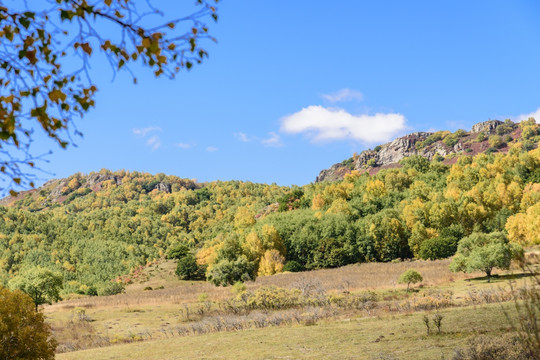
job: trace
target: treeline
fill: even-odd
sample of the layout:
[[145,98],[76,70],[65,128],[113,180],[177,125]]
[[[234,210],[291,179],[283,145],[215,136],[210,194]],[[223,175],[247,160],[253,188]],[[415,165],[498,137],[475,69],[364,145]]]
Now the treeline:
[[[5,284],[15,275],[37,266],[47,268],[62,274],[66,293],[99,293],[109,287],[111,280],[153,260],[166,256],[178,259],[178,275],[185,279],[206,279],[220,286],[278,272],[341,266],[350,263],[410,258],[435,259],[454,255],[461,239],[475,233],[503,233],[511,241],[524,245],[540,244],[540,149],[531,149],[530,143],[539,144],[538,124],[524,121],[521,125],[527,136],[526,142],[521,138],[511,139],[508,154],[496,152],[474,156],[461,155],[453,165],[444,164],[441,157],[431,161],[417,155],[404,159],[401,168],[381,170],[374,176],[352,172],[341,182],[312,184],[294,188],[234,181],[199,184],[193,181],[170,176],[123,172],[112,173],[107,171],[87,176],[77,174],[63,182],[60,191],[48,188],[18,201],[13,207],[0,207],[0,282]],[[56,191],[60,197],[55,200],[50,194]]]

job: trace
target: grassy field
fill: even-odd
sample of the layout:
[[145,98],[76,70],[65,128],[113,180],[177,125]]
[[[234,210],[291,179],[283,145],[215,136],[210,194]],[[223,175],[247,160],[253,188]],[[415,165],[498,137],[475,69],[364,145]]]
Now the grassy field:
[[249,359],[377,359],[381,358],[392,359],[449,359],[456,347],[463,346],[468,338],[481,334],[499,335],[509,330],[500,303],[480,306],[445,310],[439,312],[443,315],[441,334],[426,335],[426,329],[422,320],[424,312],[407,315],[349,319],[337,321],[327,321],[311,326],[296,326],[260,329],[210,334],[141,342],[62,354],[57,355],[59,360],[112,359]]
[[[392,263],[365,264],[301,273],[293,273],[262,277],[249,284],[242,294],[252,294],[265,289],[316,289],[314,297],[323,296],[325,302],[277,309],[253,308],[237,308],[229,305],[241,296],[227,288],[218,288],[203,282],[186,282],[177,280],[174,275],[174,263],[166,261],[148,267],[138,282],[128,286],[125,294],[107,297],[89,297],[67,300],[45,308],[46,317],[60,343],[58,359],[336,359],[433,359],[450,358],[455,348],[466,345],[467,340],[479,334],[498,336],[511,328],[501,308],[511,306],[508,280],[520,276],[515,270],[494,278],[491,284],[480,274],[450,274],[447,260]],[[408,268],[418,269],[425,278],[410,294],[397,281],[400,274]],[[442,333],[428,336],[422,320],[425,314],[431,319],[435,313],[443,314]],[[352,300],[366,295],[377,299],[357,306],[345,306],[327,299]],[[527,276],[517,280],[522,285]]]

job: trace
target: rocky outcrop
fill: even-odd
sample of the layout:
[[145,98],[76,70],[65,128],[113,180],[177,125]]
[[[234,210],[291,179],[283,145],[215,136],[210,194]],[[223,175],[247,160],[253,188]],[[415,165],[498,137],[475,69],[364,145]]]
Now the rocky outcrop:
[[122,183],[122,178],[114,175],[110,175],[97,173],[98,174],[92,174],[87,177],[85,185],[88,187],[92,187],[95,185],[100,184],[105,181],[109,180],[113,180],[116,184],[117,185],[121,185]]
[[[327,181],[334,181],[342,179],[345,175],[353,170],[374,172],[372,170],[384,167],[396,167],[401,159],[414,155],[420,155],[431,160],[437,155],[444,157],[453,153],[460,153],[466,150],[464,143],[465,139],[472,140],[481,132],[487,135],[495,133],[498,126],[505,123],[497,120],[490,120],[475,124],[470,133],[463,132],[455,139],[456,143],[441,140],[450,133],[448,132],[440,132],[436,134],[429,132],[416,132],[396,139],[389,143],[378,146],[373,150],[366,150],[341,163],[332,165],[329,169],[322,170],[316,178],[316,182]],[[421,145],[416,145],[422,141]]]
[[156,190],[168,193],[171,193],[171,185],[167,183],[166,183],[161,182],[157,184],[154,189],[156,189]]
[[480,122],[476,124],[472,127],[471,133],[478,133],[483,132],[489,134],[493,134],[498,126],[503,124],[503,122],[498,120],[490,120],[488,121]]

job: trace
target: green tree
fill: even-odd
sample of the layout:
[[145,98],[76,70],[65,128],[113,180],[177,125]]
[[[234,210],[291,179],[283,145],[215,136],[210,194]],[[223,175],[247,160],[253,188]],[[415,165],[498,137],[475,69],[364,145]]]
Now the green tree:
[[[21,185],[33,186],[32,177],[28,172],[41,157],[34,157],[31,147],[34,127],[43,130],[46,135],[63,148],[69,146],[72,134],[79,135],[73,123],[77,117],[83,117],[95,104],[96,87],[90,77],[90,61],[98,52],[105,55],[114,73],[125,69],[132,75],[131,65],[138,64],[148,67],[157,77],[164,76],[172,78],[180,70],[202,62],[208,55],[202,44],[206,38],[213,40],[203,19],[210,17],[217,21],[216,0],[195,0],[197,5],[190,14],[180,14],[175,17],[156,8],[148,1],[124,0],[52,0],[32,3],[32,8],[24,1],[0,3],[0,41],[2,45],[0,52],[0,86],[2,93],[0,101],[0,174],[4,182],[9,181],[8,186]],[[80,59],[79,65],[74,65],[74,59]]]
[[184,244],[180,243],[177,243],[171,246],[170,246],[168,250],[166,255],[168,259],[180,259],[184,257],[189,254],[190,250],[188,246]]
[[12,291],[0,286],[0,358],[7,360],[51,360],[55,358],[55,351],[57,343],[52,336],[50,326],[45,323],[43,314],[39,312],[35,311],[32,299],[26,294],[18,290]]
[[408,269],[410,270],[405,271],[400,277],[398,281],[401,284],[407,283],[407,292],[409,292],[409,288],[411,283],[414,284],[423,281],[423,277],[420,273],[413,269]]
[[182,280],[203,280],[205,276],[205,268],[197,263],[196,258],[192,254],[188,254],[183,257],[177,261],[176,275]]
[[501,232],[495,232],[487,234],[475,232],[469,236],[462,239],[459,243],[457,252],[450,266],[450,270],[454,272],[462,271],[468,273],[476,271],[481,271],[486,272],[488,283],[491,279],[493,268],[505,269],[509,268],[512,258],[516,258],[521,256],[523,251],[519,245],[509,243],[505,234]]
[[249,262],[246,256],[243,255],[232,261],[227,259],[223,259],[211,267],[207,275],[207,280],[217,286],[223,286],[232,285],[238,281],[243,282],[255,279],[253,263]]
[[35,267],[14,278],[9,282],[9,286],[13,289],[17,289],[22,291],[29,295],[34,302],[36,311],[37,311],[39,305],[48,304],[61,300],[59,292],[63,287],[63,281],[62,276],[44,268],[39,267]]

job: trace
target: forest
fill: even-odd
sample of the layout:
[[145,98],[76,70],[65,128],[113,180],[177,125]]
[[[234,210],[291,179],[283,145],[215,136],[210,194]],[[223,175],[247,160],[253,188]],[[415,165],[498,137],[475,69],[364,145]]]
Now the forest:
[[[442,259],[455,254],[462,239],[475,239],[482,234],[524,247],[540,243],[540,151],[537,147],[540,136],[539,126],[532,120],[520,123],[519,137],[490,135],[490,150],[473,156],[465,152],[429,160],[421,156],[411,156],[402,160],[399,168],[381,169],[373,175],[353,170],[340,181],[315,183],[290,187],[238,181],[216,181],[204,183],[163,174],[103,170],[88,174],[75,174],[68,178],[49,182],[40,188],[20,196],[13,202],[0,207],[0,284],[5,285],[38,267],[50,270],[63,278],[63,294],[104,295],[122,291],[122,286],[134,281],[143,267],[159,258],[178,259],[177,275],[183,280],[205,279],[216,285],[227,285],[281,272],[331,268],[359,262],[388,262],[398,259]],[[439,140],[453,142],[458,133],[444,132]],[[485,141],[485,134],[480,133],[475,141]],[[503,141],[507,151],[497,151]]]

